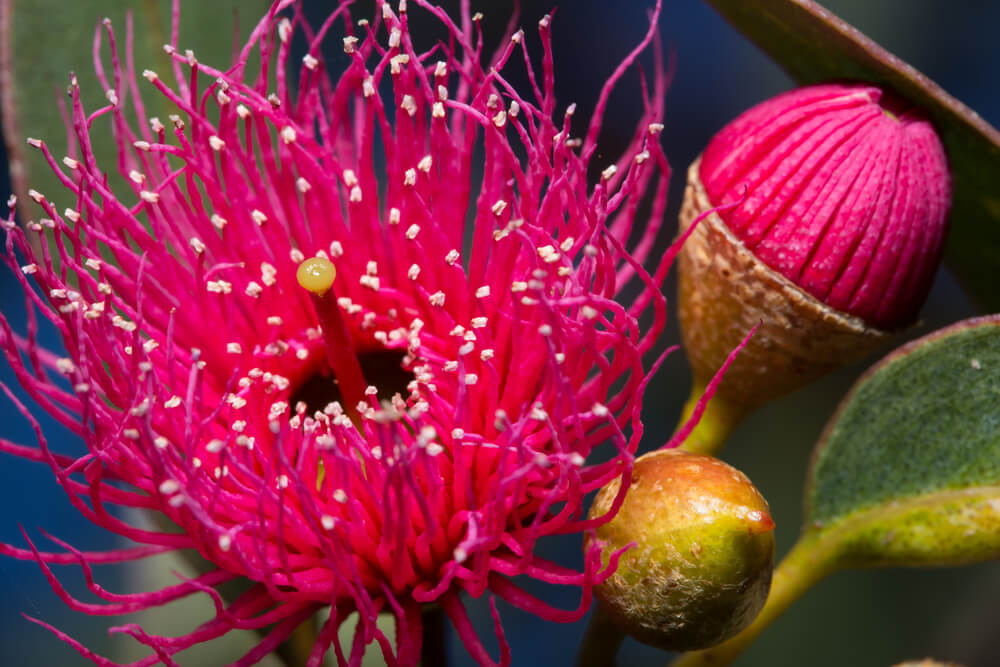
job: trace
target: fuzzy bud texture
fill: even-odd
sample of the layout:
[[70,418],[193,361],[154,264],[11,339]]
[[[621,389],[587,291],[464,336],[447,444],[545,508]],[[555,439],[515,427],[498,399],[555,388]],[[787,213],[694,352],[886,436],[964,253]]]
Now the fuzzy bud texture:
[[[184,637],[162,637],[132,624],[115,627],[151,648],[135,665],[175,664],[172,655],[235,629],[261,629],[265,638],[233,666],[256,664],[323,608],[332,610],[306,663],[318,667],[329,650],[341,665],[359,665],[366,645],[378,643],[388,665],[415,665],[420,657],[422,606],[439,604],[477,664],[495,665],[465,610],[465,601],[488,593],[550,621],[575,621],[588,611],[594,587],[613,573],[619,553],[602,562],[599,547],[590,548],[579,572],[543,559],[534,548],[546,536],[587,531],[613,517],[585,518],[582,498],[615,478],[628,479],[641,432],[641,397],[651,369],[644,360],[664,326],[663,265],[652,275],[642,269],[661,227],[669,169],[657,137],[666,77],[659,66],[628,148],[599,179],[587,179],[609,94],[638,53],[654,39],[655,15],[644,38],[605,85],[583,134],[573,135],[570,114],[557,111],[548,16],[532,38],[512,28],[491,57],[466,6],[457,21],[424,0],[409,10],[429,12],[441,23],[443,42],[409,32],[407,12],[381,2],[369,21],[354,21],[344,0],[320,26],[308,24],[298,1],[278,0],[232,64],[214,69],[170,44],[173,74],[135,79],[130,47],[121,52],[109,25],[100,27],[94,54],[110,51],[113,77],[100,77],[119,103],[87,112],[76,80],[70,87],[71,139],[69,163],[35,141],[66,189],[35,198],[46,223],[17,226],[10,212],[3,258],[18,278],[31,319],[21,334],[0,313],[0,348],[23,389],[22,397],[0,384],[23,417],[37,428],[33,447],[0,439],[0,451],[48,465],[73,504],[87,519],[136,543],[136,548],[85,554],[60,541],[57,553],[0,544],[0,553],[39,561],[58,595],[74,609],[94,614],[129,614],[198,593],[212,596],[217,613]],[[197,550],[216,569],[152,593],[110,594],[90,579],[90,565],[143,558],[171,550]],[[91,150],[90,125],[111,122],[121,178],[110,178]],[[521,587],[526,578],[579,589],[578,608],[555,609]],[[50,562],[80,565],[99,604],[74,599],[49,569]],[[53,452],[24,395],[79,437]],[[54,354],[38,345],[36,317],[46,319],[60,334],[66,350]],[[137,526],[116,506],[160,513],[165,531]],[[157,96],[178,111],[169,125],[144,114]],[[355,611],[361,618],[350,644],[339,646],[337,629]],[[321,55],[342,40],[341,73],[328,73]],[[228,603],[215,588],[235,578],[252,583]],[[500,664],[513,660],[492,601]],[[532,74],[521,92],[503,77],[508,66]],[[375,621],[381,612],[396,618],[394,642]],[[98,665],[114,664],[50,627]],[[612,456],[589,457],[603,443]],[[540,57],[528,57],[529,38]]]
[[[774,523],[766,500],[742,472],[713,457],[672,449],[659,449],[636,459],[629,490],[621,509],[612,521],[599,527],[588,540],[602,545],[609,555],[629,544],[634,547],[625,553],[615,574],[597,587],[597,597],[608,617],[637,640],[667,650],[698,650],[719,643],[749,625],[763,606],[770,590],[774,553]],[[596,495],[590,514],[596,517],[607,511],[619,490],[620,480],[614,480]]]
[[911,324],[927,296],[941,255],[951,197],[950,175],[944,149],[929,120],[872,85],[832,84],[800,88],[778,96],[745,112],[716,135],[703,154],[699,176],[712,203],[719,207],[745,196],[740,206],[718,212],[730,230],[761,261],[828,306],[863,319],[871,326],[889,330]]

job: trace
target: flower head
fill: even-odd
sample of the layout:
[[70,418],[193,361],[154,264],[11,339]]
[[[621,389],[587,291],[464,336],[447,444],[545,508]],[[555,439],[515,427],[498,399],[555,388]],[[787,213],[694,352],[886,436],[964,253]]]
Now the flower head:
[[713,138],[702,156],[699,173],[709,199],[718,205],[739,198],[745,188],[747,198],[738,206],[719,213],[729,228],[761,261],[825,304],[860,318],[875,328],[894,329],[912,323],[925,300],[940,261],[951,197],[951,179],[944,148],[932,125],[920,112],[872,85],[861,84],[826,84],[796,89],[764,102],[741,115]]
[[[618,558],[603,566],[597,546],[588,551],[583,572],[573,572],[535,555],[535,543],[549,534],[586,531],[611,517],[583,518],[581,498],[616,477],[627,478],[642,429],[638,411],[650,367],[643,360],[663,327],[664,301],[658,290],[667,263],[650,276],[642,267],[660,227],[669,169],[657,139],[664,78],[658,74],[640,126],[624,156],[587,181],[603,111],[614,83],[653,37],[648,35],[606,84],[584,136],[571,134],[573,108],[556,118],[548,16],[541,21],[542,76],[533,74],[523,32],[510,32],[487,66],[473,18],[464,13],[459,24],[423,0],[415,3],[439,17],[448,40],[421,51],[408,30],[405,2],[396,12],[385,2],[374,20],[352,24],[344,1],[319,28],[306,24],[297,1],[279,0],[257,27],[232,68],[214,69],[172,45],[174,84],[147,69],[142,76],[179,111],[168,119],[146,118],[129,62],[119,65],[113,34],[114,80],[105,82],[110,104],[87,115],[72,82],[72,155],[61,159],[33,139],[68,190],[51,198],[32,191],[45,216],[22,231],[8,218],[5,260],[19,273],[28,306],[55,324],[66,346],[63,359],[14,332],[0,315],[0,344],[27,394],[82,438],[87,450],[75,458],[53,453],[39,428],[36,449],[0,440],[0,449],[49,464],[74,505],[90,520],[139,544],[141,548],[102,554],[28,552],[0,545],[8,554],[58,562],[104,562],[194,548],[217,569],[160,592],[112,596],[90,583],[106,606],[79,603],[48,577],[65,601],[91,613],[129,613],[203,591],[216,600],[217,616],[183,638],[158,637],[132,625],[118,627],[154,649],[145,666],[236,628],[274,628],[238,665],[254,664],[322,606],[333,610],[311,654],[315,666],[333,643],[340,662],[354,664],[361,654],[335,645],[337,627],[351,612],[361,612],[354,648],[378,641],[391,664],[415,664],[420,651],[420,606],[439,603],[476,660],[493,663],[472,629],[459,594],[493,594],[549,620],[578,619],[590,605],[592,587],[611,574]],[[91,151],[86,127],[109,118],[118,143],[118,169],[129,187],[115,191]],[[530,595],[512,580],[517,574],[582,589],[580,608],[563,612]],[[106,507],[150,509],[182,529],[159,531],[132,526]],[[346,70],[332,81],[319,51],[342,23]],[[502,74],[509,60],[523,56],[530,73],[530,95],[514,89]],[[240,576],[256,583],[235,601],[225,604],[214,586]],[[395,647],[374,623],[379,612],[393,613],[398,623]],[[308,45],[302,61],[292,55],[296,34]],[[604,442],[613,442],[610,459],[591,453]],[[97,664],[110,663],[60,633]],[[28,421],[33,414],[8,392]],[[37,253],[31,235],[45,237]]]

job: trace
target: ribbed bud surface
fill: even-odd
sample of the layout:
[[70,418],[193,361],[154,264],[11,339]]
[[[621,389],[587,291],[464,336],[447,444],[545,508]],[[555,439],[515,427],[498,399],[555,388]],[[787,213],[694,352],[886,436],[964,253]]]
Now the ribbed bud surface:
[[829,84],[801,88],[778,96],[745,112],[716,135],[703,154],[699,176],[712,203],[718,207],[746,197],[739,206],[718,212],[729,228],[760,260],[830,307],[859,317],[877,328],[892,329],[912,323],[927,295],[941,255],[951,197],[950,177],[944,149],[929,121],[873,86],[857,84]]

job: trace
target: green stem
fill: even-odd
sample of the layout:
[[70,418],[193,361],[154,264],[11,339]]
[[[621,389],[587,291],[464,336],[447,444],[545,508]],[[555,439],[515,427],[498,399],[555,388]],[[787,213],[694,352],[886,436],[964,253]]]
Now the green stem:
[[577,665],[581,667],[615,667],[615,661],[617,653],[625,638],[625,633],[611,621],[600,605],[596,604],[579,650]]
[[799,540],[775,570],[769,596],[759,615],[747,628],[725,642],[705,650],[686,654],[675,660],[670,667],[717,667],[728,665],[742,653],[772,621],[776,619],[809,588],[838,568],[839,548],[840,543],[834,535],[818,533],[805,533]]
[[[750,408],[732,402],[720,393],[716,393],[708,402],[699,422],[681,445],[682,449],[690,452],[715,456],[723,446],[737,426],[748,413]],[[681,429],[693,414],[707,386],[707,381],[695,376],[690,396],[684,407],[676,431]]]
[[439,605],[435,604],[425,605],[422,614],[422,638],[421,667],[447,667],[448,663],[447,638],[447,623],[445,613]]
[[288,667],[300,667],[305,665],[314,646],[317,638],[317,628],[315,618],[309,618],[298,626],[288,638],[273,653]]

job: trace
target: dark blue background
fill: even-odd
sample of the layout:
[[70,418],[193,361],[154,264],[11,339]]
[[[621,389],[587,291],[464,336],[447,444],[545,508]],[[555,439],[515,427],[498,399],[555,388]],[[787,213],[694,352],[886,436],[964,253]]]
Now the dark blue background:
[[[883,665],[927,655],[984,666],[1000,663],[995,600],[1000,599],[1000,567],[989,564],[966,568],[841,573],[820,584],[769,629],[738,665]],[[671,221],[675,215],[685,168],[716,130],[745,108],[788,87],[791,83],[765,58],[699,0],[668,0],[659,25],[666,45],[677,53],[677,74],[668,93],[664,143],[675,170]],[[833,0],[823,3],[932,78],[995,125],[1000,125],[1000,96],[996,91],[996,26],[1000,25],[1000,4],[927,0]],[[811,445],[837,401],[861,369],[863,364],[839,373],[753,415],[729,444],[724,457],[748,473],[770,500],[778,526],[779,554],[790,546],[801,520],[802,480]],[[21,612],[41,617],[118,660],[142,655],[128,639],[107,640],[106,627],[133,619],[91,618],[69,611],[49,588],[36,565],[0,558],[0,665],[85,665],[85,661],[42,629],[23,620]],[[559,102],[580,102],[579,118],[585,118],[605,77],[645,30],[646,1],[566,1],[561,4],[553,22]],[[3,456],[0,462],[0,540],[23,545],[19,523],[36,535],[40,526],[84,549],[113,547],[115,541],[80,519],[44,467]],[[568,626],[549,623],[500,605],[517,665],[571,665],[584,622]],[[675,355],[660,372],[647,397],[647,450],[667,439],[689,384],[683,357]],[[920,332],[974,313],[945,272],[934,289]],[[154,573],[166,584],[172,564],[155,562],[147,569],[105,567],[97,569],[101,582],[116,592],[149,588]],[[603,146],[609,156],[616,155],[637,114],[629,91],[618,96],[607,117]],[[0,303],[17,330],[24,330],[19,288],[5,269],[0,275]],[[32,433],[6,400],[0,399],[0,434],[30,444]],[[663,665],[667,655],[629,641],[620,655],[622,665]],[[548,544],[549,556],[566,563],[580,560],[577,537]],[[149,624],[160,631],[167,620],[188,628],[209,611],[163,613]],[[526,2],[523,23],[531,36],[538,17],[553,3]],[[214,653],[180,656],[181,664],[210,666],[226,662]],[[55,449],[78,452],[78,445],[51,427],[47,432]],[[563,590],[544,591],[547,600],[567,608],[577,601]],[[491,634],[486,604],[472,605],[483,636]],[[500,3],[479,3],[487,10],[488,26],[501,27]],[[60,568],[72,590],[81,591],[78,569]],[[454,640],[452,649],[455,665],[472,664]],[[0,195],[5,202],[10,186],[1,170]],[[0,364],[0,380],[13,382],[8,367]],[[89,53],[80,53],[81,68],[89,65]]]

